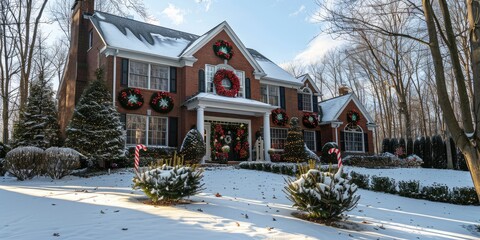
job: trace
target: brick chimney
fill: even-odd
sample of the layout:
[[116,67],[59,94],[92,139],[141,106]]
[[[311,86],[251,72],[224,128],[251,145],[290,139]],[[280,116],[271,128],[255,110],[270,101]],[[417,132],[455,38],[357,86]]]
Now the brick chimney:
[[342,96],[348,94],[350,91],[349,87],[348,87],[345,85],[341,85],[339,88],[339,95]]

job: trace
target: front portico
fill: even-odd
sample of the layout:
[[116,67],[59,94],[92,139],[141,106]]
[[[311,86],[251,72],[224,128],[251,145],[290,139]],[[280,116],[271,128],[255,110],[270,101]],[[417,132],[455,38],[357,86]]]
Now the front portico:
[[[264,152],[266,161],[270,161],[268,151],[270,148],[270,115],[272,110],[276,108],[276,107],[270,105],[259,101],[238,97],[235,98],[222,96],[211,93],[199,93],[185,102],[184,105],[188,110],[197,110],[197,128],[201,134],[205,137],[205,120],[212,121],[225,121],[225,118],[218,118],[211,116],[206,117],[204,113],[219,113],[229,115],[238,115],[245,116],[245,119],[236,119],[241,123],[246,123],[246,119],[254,117],[263,117],[263,124]],[[250,143],[255,141],[252,137],[251,130],[249,130],[248,138]],[[228,121],[232,123],[234,119],[229,118]],[[252,127],[249,123],[249,129]]]

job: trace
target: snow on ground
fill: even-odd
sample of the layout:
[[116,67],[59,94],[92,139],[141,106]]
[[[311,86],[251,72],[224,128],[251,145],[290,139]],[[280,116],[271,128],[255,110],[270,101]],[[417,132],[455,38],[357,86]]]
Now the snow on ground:
[[[205,189],[202,193],[192,198],[194,204],[171,206],[153,206],[141,203],[146,199],[142,192],[131,190],[132,172],[124,171],[113,174],[87,178],[68,177],[61,180],[52,180],[45,178],[39,178],[29,181],[20,182],[8,177],[0,178],[0,239],[175,239],[313,239],[480,239],[480,233],[473,231],[474,225],[480,224],[480,206],[463,206],[404,198],[399,196],[360,190],[356,192],[362,195],[357,208],[348,213],[352,230],[334,228],[297,219],[290,215],[294,210],[282,191],[285,176],[258,171],[227,168],[220,169],[206,169],[204,178]],[[442,177],[438,174],[431,174],[431,178]],[[216,197],[216,192],[223,196]]]
[[398,181],[418,180],[421,186],[429,186],[437,183],[446,185],[450,188],[457,187],[473,187],[472,177],[468,171],[444,170],[421,168],[405,168],[397,169],[399,168],[385,169],[374,169],[355,167],[346,166],[345,171],[354,171],[358,173],[365,174],[372,176],[374,175],[384,177],[389,177],[395,179],[397,183]]

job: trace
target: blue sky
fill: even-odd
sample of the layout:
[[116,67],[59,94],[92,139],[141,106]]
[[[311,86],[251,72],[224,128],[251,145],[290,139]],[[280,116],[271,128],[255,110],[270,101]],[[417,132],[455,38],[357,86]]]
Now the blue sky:
[[313,22],[312,17],[318,8],[314,0],[185,0],[167,1],[145,0],[145,5],[149,12],[154,18],[151,23],[183,31],[201,35],[221,22],[226,20],[246,46],[257,50],[278,64],[301,61],[305,63],[315,62],[324,52],[338,44],[338,42],[320,33],[320,27],[318,23]]

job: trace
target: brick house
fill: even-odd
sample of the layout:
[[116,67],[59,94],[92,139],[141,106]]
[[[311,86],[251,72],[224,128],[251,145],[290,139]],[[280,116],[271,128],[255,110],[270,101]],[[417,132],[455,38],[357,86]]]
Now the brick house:
[[[288,126],[283,126],[278,121],[284,112],[291,117],[296,116],[301,120],[306,116],[323,116],[318,126],[301,124],[307,146],[318,153],[325,142],[338,142],[344,151],[368,153],[373,151],[373,121],[352,92],[337,98],[318,103],[319,90],[308,74],[295,78],[257,51],[246,47],[227,22],[222,22],[201,36],[96,11],[93,0],[75,1],[72,10],[71,45],[64,76],[60,83],[57,95],[59,106],[59,124],[64,131],[73,114],[73,110],[89,80],[95,79],[95,69],[104,68],[106,84],[112,94],[113,103],[121,114],[125,126],[127,146],[141,143],[150,146],[165,146],[178,147],[186,133],[194,127],[204,134],[207,147],[206,161],[215,161],[223,146],[228,145],[231,150],[223,156],[231,160],[251,160],[253,144],[259,134],[265,139],[265,154],[270,149],[282,149],[286,139]],[[119,93],[128,89],[138,89],[145,100],[137,110],[121,105]],[[171,97],[161,99],[164,107],[172,102],[163,100],[173,100],[173,108],[168,111],[158,111],[150,105],[151,96],[160,92]],[[215,81],[215,75],[220,72],[234,73],[238,81],[230,77],[225,77],[220,81]],[[229,43],[228,47],[215,52],[213,47],[219,40]],[[358,122],[347,121],[346,115],[353,110]],[[230,60],[225,55],[234,52]],[[223,92],[233,93],[233,97]],[[277,109],[283,109],[279,115]]]

